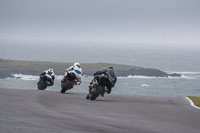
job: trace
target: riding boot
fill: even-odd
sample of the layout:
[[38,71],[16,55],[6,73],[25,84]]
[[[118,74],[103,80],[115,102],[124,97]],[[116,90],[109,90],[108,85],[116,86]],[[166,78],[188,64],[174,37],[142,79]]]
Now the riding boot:
[[105,92],[106,94],[106,88],[105,90],[101,92],[101,96],[104,97]]
[[89,99],[90,97],[89,93],[86,97],[86,99]]

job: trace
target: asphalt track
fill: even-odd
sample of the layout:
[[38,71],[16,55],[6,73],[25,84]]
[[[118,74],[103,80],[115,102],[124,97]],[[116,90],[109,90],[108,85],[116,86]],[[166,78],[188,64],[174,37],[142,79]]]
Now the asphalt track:
[[95,133],[167,133],[200,133],[200,110],[192,107],[187,99],[183,97],[171,97],[149,96],[123,95],[109,94],[104,97],[100,97],[95,101],[90,101],[85,99],[86,93],[68,92],[65,94],[61,94],[56,91],[49,91],[10,89],[0,89],[0,132],[3,133]]

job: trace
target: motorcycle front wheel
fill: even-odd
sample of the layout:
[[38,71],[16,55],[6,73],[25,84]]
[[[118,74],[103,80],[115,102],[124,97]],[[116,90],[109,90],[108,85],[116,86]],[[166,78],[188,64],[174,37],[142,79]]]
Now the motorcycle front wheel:
[[96,87],[97,88],[93,90],[91,95],[90,100],[94,100],[100,95],[104,88],[103,86],[99,85]]
[[62,86],[61,93],[64,93],[71,88],[72,82],[68,80],[62,84]]

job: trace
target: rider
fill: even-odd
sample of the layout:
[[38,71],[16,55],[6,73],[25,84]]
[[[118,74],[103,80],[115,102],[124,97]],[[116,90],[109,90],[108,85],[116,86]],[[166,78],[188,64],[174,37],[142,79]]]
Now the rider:
[[[99,75],[103,74],[108,75],[112,75],[110,76],[114,78],[114,82],[106,86],[106,91],[105,92],[109,94],[110,94],[113,87],[114,87],[117,80],[117,78],[113,69],[113,67],[109,67],[106,69],[104,69],[100,71],[98,71],[94,73],[94,78],[90,83],[89,89],[89,93],[88,97],[91,93],[91,90],[97,82],[99,79]],[[102,93],[102,98],[104,95],[104,93]]]
[[[54,73],[52,68],[48,68],[50,69],[44,71],[44,72],[40,74],[40,78],[42,75],[45,75],[47,78],[48,83],[47,86],[53,86],[54,85],[55,73]],[[40,82],[41,78],[40,79],[38,83]]]
[[71,66],[65,70],[65,74],[62,80],[60,81],[63,82],[68,73],[74,73],[76,77],[77,81],[78,82],[73,83],[73,87],[75,85],[80,85],[81,83],[81,78],[82,70],[80,66],[80,63],[76,62],[72,65],[74,66]]

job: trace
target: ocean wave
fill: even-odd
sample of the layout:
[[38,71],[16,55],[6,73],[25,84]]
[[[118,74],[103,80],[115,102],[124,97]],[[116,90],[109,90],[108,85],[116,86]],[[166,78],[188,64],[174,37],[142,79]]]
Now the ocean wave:
[[199,77],[195,76],[187,76],[183,74],[179,77],[174,77],[170,76],[166,77],[162,77],[148,76],[138,76],[140,75],[136,76],[137,75],[134,76],[130,75],[126,77],[123,77],[121,76],[117,78],[121,79],[119,78],[123,79],[127,78],[132,79],[130,78],[137,79],[195,79]]
[[140,85],[143,87],[149,87],[149,85],[145,84]]
[[129,76],[123,77],[122,76],[118,77],[119,79],[122,78],[133,78],[144,79],[148,79],[161,78],[167,78],[165,77],[160,77],[150,76],[146,76],[134,75],[135,76],[130,75]]
[[196,79],[196,77],[192,76],[186,76],[185,74],[181,74],[181,76],[179,77],[172,77],[170,76],[167,78],[172,79]]
[[181,74],[192,75],[196,75],[200,74],[200,72],[195,72],[183,71],[179,72],[169,71],[165,71],[168,73],[176,73]]
[[[34,75],[30,75],[16,74],[12,74],[13,78],[15,79],[28,80],[39,80],[39,76]],[[56,75],[55,78],[57,80],[62,80],[64,75]],[[92,78],[92,76],[89,76],[83,75],[82,78],[86,78],[87,77]],[[10,78],[12,79],[12,77],[7,77]]]
[[[13,78],[17,79],[26,80],[39,80],[39,76],[34,75],[30,75],[16,74],[12,74]],[[163,77],[156,77],[142,76],[136,76],[128,75],[130,76],[122,77],[121,76],[117,78],[120,78],[118,79],[123,78],[138,78],[145,79],[160,78],[165,78]],[[55,78],[57,80],[62,80],[63,76],[64,75],[56,75]],[[91,76],[84,75],[82,76],[83,80],[85,78],[93,78],[93,76]]]
[[18,74],[12,74],[14,78],[25,80],[38,80],[39,78],[39,76],[28,75]]
[[[118,79],[128,79],[126,78],[131,79],[195,79],[200,78],[200,76],[191,76],[190,74],[190,76],[183,74],[179,77],[163,77],[147,76],[143,76],[137,75],[131,76],[133,75],[126,76],[122,77],[124,76],[119,76]],[[39,76],[34,75],[30,75],[16,74],[12,74],[13,78],[17,79],[26,80],[39,80]],[[63,76],[64,75],[56,75],[55,78],[57,80],[62,80]],[[92,76],[83,75],[82,78],[83,80],[88,78],[91,79],[94,77]],[[9,78],[11,78],[10,76]]]

